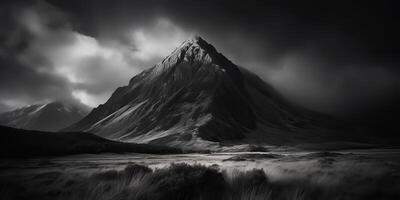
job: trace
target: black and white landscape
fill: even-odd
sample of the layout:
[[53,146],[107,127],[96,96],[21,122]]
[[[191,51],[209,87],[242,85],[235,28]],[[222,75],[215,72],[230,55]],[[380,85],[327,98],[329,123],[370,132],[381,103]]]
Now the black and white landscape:
[[5,1],[0,8],[0,199],[94,199],[99,200],[216,199],[291,199],[400,199],[400,141],[398,123],[400,114],[399,103],[400,91],[396,11],[389,1],[376,3],[269,1],[111,1],[69,1],[36,0],[32,1]]

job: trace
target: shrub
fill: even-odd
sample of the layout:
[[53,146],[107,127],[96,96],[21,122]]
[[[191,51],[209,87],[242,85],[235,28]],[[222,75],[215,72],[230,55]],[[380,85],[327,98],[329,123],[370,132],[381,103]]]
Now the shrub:
[[218,170],[200,165],[196,165],[192,166],[187,164],[172,164],[170,167],[157,170],[147,178],[145,186],[141,186],[143,190],[137,199],[214,199],[221,199],[222,195],[221,191],[224,189],[224,177]]
[[152,169],[146,166],[135,164],[131,164],[133,165],[129,165],[124,169],[123,173],[127,180],[131,180],[134,178],[140,179],[144,177],[147,173],[148,174],[152,172]]
[[268,192],[268,180],[265,173],[262,169],[254,169],[249,171],[244,172],[234,171],[234,173],[230,175],[226,174],[225,177],[227,177],[227,184],[229,188],[229,193],[227,194],[231,197],[228,199],[258,199],[258,197],[263,196],[264,198],[269,195]]

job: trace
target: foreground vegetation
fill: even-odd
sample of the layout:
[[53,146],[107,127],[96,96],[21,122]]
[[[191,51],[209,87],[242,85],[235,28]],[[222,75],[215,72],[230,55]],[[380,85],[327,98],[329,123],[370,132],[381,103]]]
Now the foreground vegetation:
[[150,200],[189,199],[208,200],[227,199],[231,200],[258,199],[283,199],[288,200],[311,199],[399,199],[399,192],[397,192],[396,186],[390,185],[390,180],[370,180],[370,182],[364,182],[359,185],[344,183],[339,186],[316,185],[304,179],[287,181],[271,181],[263,170],[257,169],[246,171],[235,171],[228,173],[215,165],[208,167],[200,165],[174,164],[168,167],[154,170],[142,165],[133,164],[120,171],[112,170],[94,173],[89,175],[69,174],[54,171],[35,175],[26,180],[19,180],[15,179],[9,180],[4,179],[0,181],[0,199],[37,199],[94,200]]

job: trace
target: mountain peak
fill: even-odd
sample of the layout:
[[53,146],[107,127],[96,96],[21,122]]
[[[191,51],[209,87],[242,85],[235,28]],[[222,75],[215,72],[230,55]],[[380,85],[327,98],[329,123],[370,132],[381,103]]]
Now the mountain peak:
[[190,39],[199,40],[203,40],[200,35],[195,35]]
[[195,35],[187,39],[184,43],[188,42],[195,43],[199,42],[200,41],[205,41],[202,37],[198,35]]
[[[209,53],[216,53],[217,51],[214,46],[213,46],[201,37],[198,35],[196,35],[192,37],[183,42],[182,45],[177,49],[180,49],[189,50],[185,48],[192,47],[193,50],[194,49],[198,48]],[[194,53],[198,53],[201,51],[198,51]]]
[[173,66],[180,64],[187,64],[187,66],[191,66],[212,65],[216,67],[221,66],[232,68],[237,68],[235,64],[234,64],[222,54],[217,51],[215,47],[206,41],[202,37],[195,35],[185,41],[161,62],[156,65],[156,72],[158,73]]

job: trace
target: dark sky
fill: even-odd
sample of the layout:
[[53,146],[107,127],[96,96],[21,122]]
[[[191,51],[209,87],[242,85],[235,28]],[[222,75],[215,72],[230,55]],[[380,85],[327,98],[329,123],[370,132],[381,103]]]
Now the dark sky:
[[376,1],[372,4],[365,1],[267,1],[211,1],[207,0],[179,1],[154,0],[138,1],[51,0],[47,1],[15,1],[3,2],[0,9],[0,112],[24,105],[55,99],[78,100],[88,105],[95,106],[106,101],[113,91],[119,86],[127,84],[129,79],[142,70],[152,66],[158,62],[186,39],[196,34],[200,35],[235,63],[251,70],[270,83],[291,100],[307,107],[327,113],[336,114],[362,113],[366,110],[377,109],[381,105],[398,98],[400,89],[399,51],[398,10],[393,1]]

